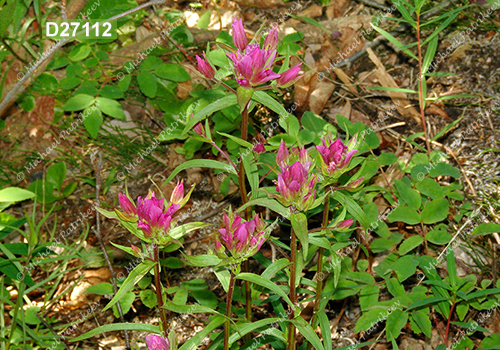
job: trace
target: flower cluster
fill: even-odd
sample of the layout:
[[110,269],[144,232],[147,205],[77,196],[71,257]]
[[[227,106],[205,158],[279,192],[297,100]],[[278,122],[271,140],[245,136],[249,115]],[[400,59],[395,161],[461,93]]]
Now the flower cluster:
[[324,175],[329,178],[336,180],[348,169],[351,159],[359,151],[354,149],[357,142],[357,138],[355,135],[346,145],[339,139],[333,141],[333,137],[330,135],[322,139],[322,144],[316,148],[321,156],[321,168]]
[[[248,43],[241,19],[237,19],[233,18],[232,29],[233,27],[233,41],[234,45],[237,49],[233,52],[228,52],[227,55],[231,60],[233,64],[235,76],[237,81],[240,86],[247,89],[251,89],[267,82],[274,81],[281,87],[286,87],[291,85],[302,76],[298,76],[302,62],[280,74],[274,72],[272,68],[277,55],[278,34],[276,25],[266,37],[262,47],[257,43]],[[204,58],[196,56],[199,71],[206,77],[210,79],[214,78],[215,72],[204,54]]]
[[223,219],[223,227],[218,230],[217,238],[215,244],[216,252],[218,256],[224,259],[228,257],[225,252],[226,248],[228,250],[232,257],[238,260],[244,260],[254,255],[261,247],[267,237],[265,225],[258,215],[256,214],[254,218],[248,221],[244,221],[240,216],[229,211],[229,215],[224,212]]
[[311,165],[307,151],[303,147],[299,148],[294,148],[289,152],[283,140],[277,153],[277,162],[280,166],[281,170],[278,174],[278,180],[275,182],[277,186],[276,189],[278,193],[273,195],[276,198],[285,206],[295,206],[296,209],[306,211],[313,203],[316,195],[316,191],[315,187],[317,182],[317,177],[310,173]]
[[115,210],[119,218],[124,221],[137,223],[137,229],[140,229],[146,239],[162,238],[163,242],[168,235],[171,226],[176,219],[175,214],[188,200],[190,195],[184,197],[184,187],[182,182],[177,184],[173,191],[169,202],[166,203],[165,199],[156,197],[154,191],[150,193],[144,198],[139,196],[137,200],[137,206],[133,203],[129,197],[123,194],[119,193],[119,202],[120,206],[124,212]]

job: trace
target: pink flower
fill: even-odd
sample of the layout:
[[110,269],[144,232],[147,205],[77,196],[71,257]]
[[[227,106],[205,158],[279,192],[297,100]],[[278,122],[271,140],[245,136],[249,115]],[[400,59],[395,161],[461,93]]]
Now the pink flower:
[[215,243],[216,252],[222,257],[226,257],[224,252],[226,248],[230,252],[232,257],[239,259],[245,259],[255,254],[260,248],[266,239],[266,235],[264,230],[265,225],[257,214],[252,220],[245,221],[237,214],[233,214],[230,210],[229,215],[224,212],[223,219],[223,227],[218,230],[217,239]]
[[151,192],[144,200],[139,196],[138,200],[137,210],[138,222],[137,227],[143,231],[146,238],[153,238],[159,235],[167,235],[172,221],[174,220],[173,216],[180,206],[179,204],[169,203],[168,207],[164,211],[164,206],[165,202],[164,199],[156,198],[154,192]]
[[198,69],[203,75],[209,79],[211,79],[215,76],[215,72],[211,65],[209,64],[205,54],[204,52],[203,55],[204,59],[196,55],[196,57],[198,64]]
[[264,49],[268,50],[272,50],[276,49],[278,41],[278,39],[277,26],[275,26],[269,33],[266,37],[264,43]]
[[314,201],[316,193],[315,187],[317,180],[316,176],[311,176],[309,173],[311,162],[309,161],[303,163],[297,161],[291,165],[287,165],[284,161],[281,165],[281,170],[278,176],[278,180],[275,182],[277,186],[275,190],[279,193],[272,196],[276,197],[284,206],[290,206],[294,205],[297,209],[305,211],[311,206]]
[[316,147],[321,156],[322,166],[322,170],[325,175],[335,179],[338,179],[347,169],[352,158],[358,151],[351,148],[356,144],[356,136],[349,141],[348,145],[346,145],[340,140],[333,141],[332,136],[322,139],[322,144]]
[[146,343],[148,350],[168,350],[170,349],[170,345],[169,340],[158,335],[154,334],[148,334],[145,338]]
[[280,77],[277,80],[278,85],[282,87],[287,87],[294,83],[294,82],[302,77],[302,74],[301,76],[297,76],[300,71],[300,69],[302,62],[282,73]]
[[239,19],[233,18],[232,26],[233,32],[233,42],[236,47],[241,50],[244,50],[247,46],[247,40],[242,21],[242,19]]

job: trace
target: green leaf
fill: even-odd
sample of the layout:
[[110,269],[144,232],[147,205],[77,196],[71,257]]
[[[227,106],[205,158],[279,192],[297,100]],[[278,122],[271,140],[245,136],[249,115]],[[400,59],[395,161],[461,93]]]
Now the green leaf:
[[2,6],[2,10],[0,12],[0,37],[5,37],[6,35],[6,31],[8,27],[11,23],[15,13],[16,7],[17,5],[24,6],[19,2],[13,1],[8,4],[4,6]]
[[221,263],[222,259],[221,259],[215,255],[211,254],[210,254],[191,256],[184,254],[182,255],[188,260],[188,264],[192,266],[201,267],[215,266]]
[[72,62],[77,62],[82,60],[88,57],[91,51],[91,49],[89,45],[83,43],[79,44],[78,44],[70,51],[69,56],[70,60],[74,61]]
[[54,186],[55,189],[60,190],[62,186],[64,180],[66,176],[66,165],[64,161],[54,164],[47,169],[46,177],[46,181],[47,181],[51,182]]
[[23,189],[16,187],[10,187],[0,190],[0,202],[17,202],[22,201],[33,198],[35,195],[33,192]]
[[230,346],[239,339],[247,334],[267,325],[271,323],[280,321],[280,318],[267,318],[252,322],[245,322],[242,324],[240,323],[236,324],[237,331],[232,334],[229,339],[229,344]]
[[100,128],[103,122],[103,118],[100,110],[96,108],[89,107],[84,110],[84,113],[85,119],[83,119],[83,123],[85,127],[85,128],[89,133],[93,139],[97,138]]
[[252,97],[252,99],[260,103],[269,108],[279,115],[280,115],[280,122],[283,117],[286,120],[289,115],[290,115],[283,106],[267,93],[262,91],[255,91]]
[[413,312],[412,311],[411,316],[414,321],[425,335],[430,338],[431,337],[432,325],[431,321],[426,313],[422,310],[417,310]]
[[191,291],[190,293],[192,297],[194,297],[197,302],[201,305],[209,307],[213,309],[217,308],[218,304],[219,304],[217,296],[211,291],[207,290],[198,290],[196,291]]
[[397,189],[401,197],[410,208],[414,210],[418,210],[421,205],[421,197],[419,193],[415,190],[411,188],[409,184],[402,180],[394,180]]
[[454,10],[455,11],[450,11],[449,14],[450,14],[448,18],[437,27],[431,35],[425,39],[425,41],[420,45],[423,46],[433,39],[438,36],[438,34],[442,32],[455,18],[460,12],[459,8]]
[[146,307],[151,308],[155,307],[158,304],[156,296],[156,293],[149,289],[145,290],[142,290],[139,295],[142,302]]
[[403,282],[410,277],[416,272],[416,268],[419,262],[415,257],[410,255],[406,255],[398,259],[393,265],[394,271],[395,271],[399,281],[402,283]]
[[443,188],[434,180],[427,177],[426,176],[423,180],[416,182],[415,186],[418,191],[423,194],[430,197],[432,199],[436,199],[443,198],[445,194],[445,192]]
[[450,176],[456,178],[460,178],[460,171],[449,164],[444,162],[440,162],[440,163],[434,165],[432,169],[429,172],[429,176],[433,177],[442,176]]
[[324,350],[323,344],[321,342],[318,336],[313,329],[309,323],[305,321],[302,317],[299,316],[295,318],[291,320],[291,321],[299,331],[306,339],[306,340],[312,344],[313,349],[318,350]]
[[447,264],[447,270],[448,272],[450,285],[454,288],[458,288],[458,282],[456,264],[454,254],[452,247],[453,246],[449,246],[447,250],[446,256]]
[[149,272],[155,263],[150,260],[145,260],[135,267],[126,279],[114,297],[102,311],[104,311],[110,308],[115,305],[117,301],[121,300],[122,297],[135,286],[139,280]]
[[69,99],[63,107],[64,111],[76,111],[84,109],[90,106],[94,103],[94,97],[84,94],[79,94]]
[[304,260],[307,260],[309,240],[308,242],[308,232],[307,217],[302,213],[293,213],[290,218],[291,224],[294,231],[301,244],[302,244]]
[[414,302],[406,309],[409,311],[411,310],[429,306],[442,301],[448,300],[448,298],[444,297],[430,297]]
[[186,132],[191,131],[196,124],[204,119],[208,116],[215,112],[223,109],[237,104],[237,98],[235,94],[230,94],[221,98],[206,106],[196,113],[194,114],[193,118],[188,120],[186,125],[182,133],[183,134],[188,133]]
[[403,327],[405,326],[408,320],[408,312],[400,310],[401,309],[397,309],[392,312],[389,315],[386,322],[387,340],[391,341],[396,340],[399,336]]
[[177,174],[183,170],[195,167],[208,168],[222,170],[228,172],[232,174],[237,175],[236,171],[231,165],[221,162],[213,160],[207,159],[193,159],[195,160],[190,160],[183,163],[178,166],[170,175],[164,183],[165,184],[169,183]]
[[415,236],[412,236],[407,239],[400,245],[398,253],[402,256],[406,254],[414,249],[423,242],[423,238],[422,237],[418,235],[413,235]]
[[399,221],[404,222],[408,224],[413,225],[417,224],[421,222],[420,216],[416,211],[412,209],[407,206],[400,206],[395,209],[391,211],[388,217],[389,222],[395,222]]
[[219,316],[213,319],[212,319],[210,323],[201,331],[191,338],[178,349],[181,350],[193,350],[197,349],[200,344],[201,344],[203,339],[209,335],[213,330],[222,325],[225,321],[225,317]]
[[[372,23],[371,22],[372,27],[382,35],[389,41],[399,49],[403,47],[403,44],[396,39],[396,38],[386,31],[376,26]],[[411,57],[418,61],[418,58],[411,51],[407,49],[405,49],[401,50]]]
[[376,285],[367,285],[361,289],[360,292],[359,300],[361,309],[363,311],[367,310],[372,307],[372,306],[377,304],[379,296],[379,287]]
[[321,332],[321,334],[323,338],[324,349],[333,349],[332,342],[332,336],[330,327],[330,323],[328,319],[328,317],[324,311],[320,311],[318,312],[318,316]]
[[148,71],[142,71],[137,75],[137,79],[141,92],[145,95],[150,98],[152,98],[156,97],[158,87],[157,84],[157,80],[155,76],[151,73]]
[[438,43],[438,39],[440,39],[436,36],[430,41],[428,46],[426,50],[425,56],[422,65],[422,74],[428,73],[427,72],[434,58],[437,49]]
[[117,101],[102,97],[98,97],[96,100],[97,104],[98,103],[97,107],[105,114],[120,120],[126,120],[126,117],[123,111],[123,109],[121,105]]
[[260,276],[255,274],[249,273],[241,273],[234,277],[236,279],[240,279],[248,281],[264,287],[272,291],[276,294],[280,296],[293,308],[295,307],[284,291],[277,285],[271,281]]
[[33,110],[36,104],[33,95],[22,94],[19,99],[16,101],[21,108],[25,111],[29,112],[29,111]]
[[111,324],[107,324],[96,328],[86,333],[75,338],[72,338],[68,341],[73,342],[80,341],[86,339],[108,332],[120,332],[125,330],[132,331],[136,331],[150,333],[160,334],[159,326],[149,324],[137,323],[115,323]]
[[500,224],[492,223],[493,222],[489,223],[482,223],[477,226],[472,232],[473,235],[483,235],[500,232]]
[[245,209],[250,206],[262,206],[270,209],[277,213],[286,218],[289,218],[291,214],[289,209],[281,205],[280,203],[273,199],[269,198],[257,198],[259,199],[255,199],[248,202],[244,205],[238,208],[237,212],[241,212]]
[[107,85],[100,89],[100,96],[110,99],[120,99],[124,97],[124,95],[122,91],[117,87],[112,85]]
[[91,293],[101,295],[111,294],[112,295],[114,293],[112,284],[111,283],[103,282],[105,283],[101,283],[88,287],[85,291],[85,293]]
[[418,93],[417,91],[408,89],[391,87],[379,86],[371,86],[367,88],[374,90],[391,91],[406,93],[412,94],[416,94]]
[[83,81],[79,78],[75,77],[68,77],[60,80],[60,85],[61,89],[66,90],[71,90],[73,89],[81,83]]
[[228,138],[233,141],[239,145],[244,147],[246,148],[253,149],[253,145],[250,143],[232,135],[217,131],[217,133]]
[[[132,291],[128,291],[130,292],[125,293],[121,299],[119,300],[120,302],[120,306],[122,310],[123,315],[127,314],[129,312],[132,305],[135,299],[136,295]],[[118,311],[117,305],[113,305],[113,313],[116,319],[120,317],[120,315]]]
[[500,349],[500,334],[492,334],[482,340],[481,345],[481,349],[487,350],[491,350],[496,349],[496,350]]
[[164,63],[159,67],[155,70],[155,74],[159,77],[168,80],[176,82],[182,82],[190,80],[191,78],[184,68],[177,64],[170,64]]
[[291,14],[290,13],[290,17],[299,19],[316,27],[324,31],[329,34],[331,34],[331,31],[330,31],[325,28],[319,23],[315,20],[309,17],[303,16],[299,16]]
[[449,204],[448,199],[442,198],[440,199],[434,200],[427,204],[424,208],[421,213],[421,221],[425,224],[430,224],[445,220],[448,214],[449,208]]
[[32,91],[34,92],[38,92],[44,94],[51,93],[55,93],[57,90],[59,85],[58,81],[52,74],[45,72],[38,76],[33,84]]
[[338,201],[346,206],[348,212],[354,216],[365,228],[369,227],[371,223],[365,213],[361,208],[352,198],[345,195],[339,191],[334,191],[333,197]]

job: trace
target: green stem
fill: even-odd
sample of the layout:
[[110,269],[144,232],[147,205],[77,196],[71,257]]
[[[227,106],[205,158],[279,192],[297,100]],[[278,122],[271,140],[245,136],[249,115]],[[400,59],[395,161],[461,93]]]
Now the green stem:
[[447,322],[445,337],[445,345],[448,346],[448,341],[449,331],[451,320],[452,315],[454,307],[455,307],[455,296],[452,305],[450,309],[450,311]]
[[[317,277],[318,275],[314,308],[313,311],[313,315],[311,323],[312,328],[315,329],[317,321],[317,315],[319,308],[323,286],[323,258],[324,248],[320,247],[318,251],[318,256]],[[328,225],[329,203],[329,196],[327,195],[324,202],[323,219],[322,226],[325,227]],[[311,343],[308,343],[307,350],[311,349],[312,345]]]
[[229,348],[229,340],[230,322],[229,320],[231,316],[231,311],[232,297],[234,288],[234,284],[235,280],[234,279],[235,276],[233,272],[234,271],[230,271],[230,278],[229,287],[226,299],[226,315],[227,317],[225,323],[224,344],[224,350],[228,350]]
[[[297,305],[297,298],[295,286],[296,267],[297,255],[297,241],[295,232],[292,227],[291,232],[291,254],[290,261],[291,259],[290,276],[290,299],[294,307],[289,307],[289,319],[291,320],[295,318],[295,305]],[[290,321],[288,332],[288,339],[287,350],[295,350],[295,332],[296,332],[294,324]]]
[[417,43],[418,53],[419,75],[420,79],[419,82],[419,100],[421,119],[425,140],[427,150],[429,156],[431,151],[430,147],[429,137],[426,126],[425,112],[424,107],[423,85],[423,81],[424,77],[422,73],[422,58],[420,34],[420,16],[419,12],[416,12],[416,27]]
[[162,294],[162,285],[160,279],[160,272],[159,251],[159,247],[156,243],[152,243],[154,244],[154,256],[155,266],[154,271],[155,283],[156,293],[162,326],[164,337],[168,339],[167,322],[164,306]]

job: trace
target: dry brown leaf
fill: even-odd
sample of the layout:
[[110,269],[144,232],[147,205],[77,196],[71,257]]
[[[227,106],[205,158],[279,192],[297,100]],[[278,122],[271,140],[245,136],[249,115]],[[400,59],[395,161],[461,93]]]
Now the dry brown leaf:
[[[391,91],[387,91],[387,93],[395,104],[397,109],[400,114],[409,117],[413,118],[417,123],[421,123],[420,115],[407,98],[403,92]],[[378,78],[382,86],[387,87],[399,88],[392,76],[388,74],[384,66],[374,52],[368,47],[367,50],[369,57],[372,61],[378,68],[376,72]]]
[[317,85],[313,92],[310,94],[309,101],[309,108],[312,113],[320,114],[323,110],[330,97],[335,89],[335,85],[330,82],[326,81],[320,81]]

